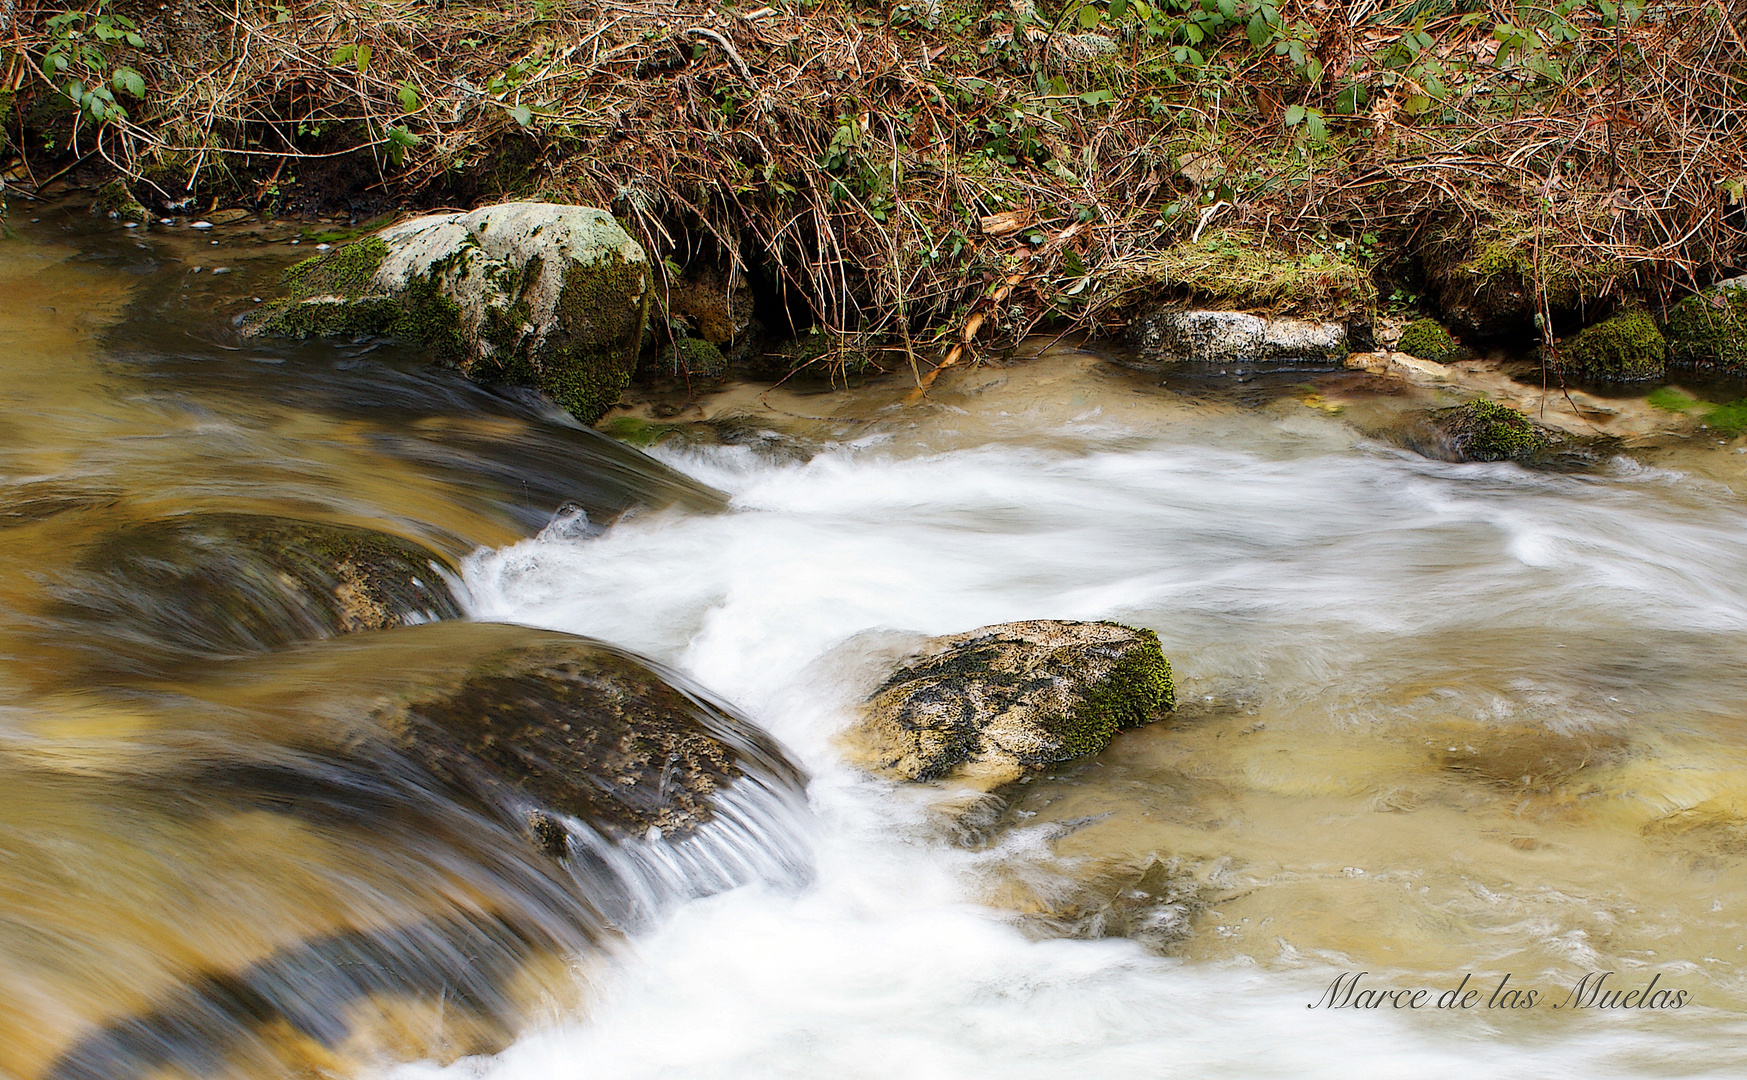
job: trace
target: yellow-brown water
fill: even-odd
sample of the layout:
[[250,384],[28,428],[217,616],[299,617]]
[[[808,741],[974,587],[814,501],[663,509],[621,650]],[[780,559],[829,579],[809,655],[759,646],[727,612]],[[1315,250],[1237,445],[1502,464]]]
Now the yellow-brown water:
[[[196,972],[235,971],[336,933],[550,901],[503,853],[386,830],[326,827],[173,782],[215,737],[269,758],[302,716],[339,717],[440,674],[468,641],[398,631],[118,685],[91,685],[48,595],[89,542],[123,523],[196,510],[263,512],[376,527],[458,557],[474,615],[594,635],[673,663],[747,708],[813,770],[819,880],[799,895],[755,888],[689,904],[582,967],[560,933],[505,994],[541,1031],[459,1076],[1070,1076],[1730,1075],[1740,1064],[1747,873],[1747,520],[1736,444],[1696,443],[1572,476],[1427,461],[1361,435],[1439,397],[1333,375],[1317,387],[1236,403],[1134,376],[1082,353],[942,378],[928,404],[900,409],[902,385],[827,396],[734,390],[701,408],[750,414],[727,447],[663,442],[654,453],[734,498],[730,509],[638,513],[598,534],[535,533],[564,498],[578,434],[385,351],[250,348],[229,338],[222,316],[247,303],[248,262],[202,298],[187,263],[210,244],[149,238],[155,269],[131,273],[133,240],[112,232],[0,245],[7,280],[5,477],[22,512],[0,548],[7,791],[0,813],[0,1071],[31,1078],[101,1025],[157,1008]],[[950,791],[898,789],[843,764],[833,741],[858,697],[915,638],[1013,618],[1114,618],[1157,630],[1178,673],[1178,714],[1009,793],[996,827],[966,828]],[[285,1032],[184,1071],[282,1076],[497,1049],[501,1026],[415,997],[350,1003],[377,1013],[370,1047]],[[1448,989],[1465,975],[1562,994],[1590,970],[1688,991],[1682,1010],[1329,1014],[1305,1008],[1343,971],[1366,971],[1378,985]],[[1092,936],[1124,902],[1135,926],[1170,906],[1156,948]],[[1159,905],[1123,896],[1137,883],[1169,893]]]

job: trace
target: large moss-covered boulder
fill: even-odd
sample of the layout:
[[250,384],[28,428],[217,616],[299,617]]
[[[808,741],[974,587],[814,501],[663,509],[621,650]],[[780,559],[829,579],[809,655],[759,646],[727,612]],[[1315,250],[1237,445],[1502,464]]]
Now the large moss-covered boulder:
[[194,514],[124,526],[100,538],[52,588],[56,600],[50,616],[102,665],[142,671],[187,658],[245,655],[309,640],[459,617],[462,612],[446,581],[457,573],[446,559],[416,543],[387,534],[341,525],[250,514]]
[[1669,362],[1675,366],[1737,374],[1747,372],[1747,276],[1721,282],[1702,293],[1686,297],[1670,310],[1664,331],[1669,350]]
[[1560,344],[1558,353],[1561,370],[1587,378],[1617,382],[1654,381],[1664,377],[1669,345],[1648,314],[1640,310],[1630,310],[1588,327]]
[[652,277],[645,253],[609,213],[591,208],[526,202],[501,204],[464,214],[435,214],[402,222],[288,269],[282,279],[283,295],[248,319],[249,331],[298,337],[388,334],[424,344],[435,360],[458,367],[477,382],[534,385],[587,424],[594,421],[616,402],[634,369],[649,306]]
[[957,780],[988,791],[1053,763],[1101,751],[1120,730],[1150,722],[1175,705],[1171,669],[1153,632],[1108,622],[1038,621],[1002,624],[928,641],[918,654],[902,664],[863,704],[861,721],[845,736],[850,748],[873,770],[907,781]]

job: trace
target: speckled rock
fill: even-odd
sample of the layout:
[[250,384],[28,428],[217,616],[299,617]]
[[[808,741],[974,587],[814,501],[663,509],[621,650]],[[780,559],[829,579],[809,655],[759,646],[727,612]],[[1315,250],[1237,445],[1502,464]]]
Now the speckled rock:
[[426,345],[435,361],[454,365],[476,381],[536,386],[587,424],[594,421],[616,402],[633,371],[649,307],[651,275],[645,253],[609,213],[591,208],[528,202],[491,206],[465,214],[435,214],[405,221],[288,269],[282,279],[283,295],[247,319],[247,332],[300,337],[390,334]]
[[1126,338],[1145,363],[1160,365],[1178,362],[1231,363],[1310,361],[1339,363],[1348,352],[1348,328],[1341,323],[1265,317],[1243,312],[1212,310],[1154,310],[1132,321]]
[[1171,669],[1153,632],[1108,622],[1022,621],[929,640],[915,657],[903,663],[863,704],[861,721],[844,736],[849,749],[874,771],[908,781],[957,780],[988,791],[1054,763],[1102,750],[1120,729],[1148,723],[1175,706]]
[[402,751],[440,781],[520,820],[538,846],[557,856],[566,853],[566,832],[560,818],[573,817],[611,840],[643,839],[654,830],[669,838],[685,836],[712,819],[715,796],[750,770],[766,786],[800,790],[805,778],[760,729],[722,703],[635,655],[596,641],[554,638],[550,643],[505,652],[476,666],[458,686],[429,695],[377,719],[396,736]]

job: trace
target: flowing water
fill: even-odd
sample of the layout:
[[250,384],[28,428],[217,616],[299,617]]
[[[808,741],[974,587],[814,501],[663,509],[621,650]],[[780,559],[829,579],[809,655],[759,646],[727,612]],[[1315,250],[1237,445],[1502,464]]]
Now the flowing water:
[[[0,1070],[34,1078],[190,994],[190,972],[306,972],[285,958],[373,942],[359,962],[411,971],[325,1040],[296,1022],[158,1064],[187,1074],[568,1077],[1476,1076],[1738,1076],[1747,1054],[1747,487],[1737,445],[1690,445],[1567,475],[1426,460],[1359,434],[1401,401],[1350,383],[1236,403],[1143,379],[1081,353],[945,380],[929,405],[899,407],[902,387],[808,397],[731,392],[709,408],[762,408],[754,425],[697,425],[652,452],[696,484],[636,464],[524,401],[497,399],[386,351],[243,348],[222,327],[246,289],[190,274],[198,246],[86,230],[58,242],[46,227],[4,248],[9,407],[0,453],[12,508],[0,555],[7,790],[0,821]],[[670,665],[753,716],[811,775],[805,819],[756,800],[693,857],[658,841],[603,850],[636,910],[577,928],[575,881],[524,866],[502,833],[448,806],[387,827],[311,821],[187,779],[218,747],[275,762],[317,729],[515,631],[493,622],[591,635]],[[452,556],[467,623],[364,633],[246,658],[143,665],[165,628],[143,615],[131,636],[68,619],[55,604],[95,540],[165,515],[242,511],[378,528]],[[992,799],[880,781],[857,768],[837,741],[857,702],[920,637],[1021,618],[1112,619],[1156,629],[1177,673],[1177,713]],[[1427,990],[1422,1007],[1311,1008],[1342,974],[1361,972],[1361,988]],[[1606,971],[1608,990],[1665,989],[1655,1008],[1579,1008],[1572,988]],[[572,498],[591,507],[587,528],[552,513]],[[92,664],[92,649],[126,652],[129,664]],[[263,267],[292,250],[263,244]]]

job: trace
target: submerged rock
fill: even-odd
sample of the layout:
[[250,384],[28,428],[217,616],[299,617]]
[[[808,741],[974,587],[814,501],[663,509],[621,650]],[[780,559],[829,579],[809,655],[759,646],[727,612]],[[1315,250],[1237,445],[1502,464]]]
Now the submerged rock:
[[[130,1015],[104,1018],[66,1046],[43,1075],[58,1080],[140,1080],[160,1076],[229,1076],[240,1061],[249,1076],[301,1073],[302,1056],[281,1059],[290,1032],[338,1053],[393,1034],[397,1011],[424,1008],[431,1046],[485,1053],[503,1047],[545,996],[574,984],[574,970],[616,935],[649,924],[678,902],[755,882],[794,887],[809,875],[802,829],[805,777],[752,721],[703,688],[649,661],[590,639],[505,625],[452,622],[329,641],[311,648],[215,666],[164,705],[174,713],[236,718],[237,730],[268,742],[222,737],[179,761],[172,750],[143,763],[145,776],[105,778],[149,789],[142,806],[167,808],[181,827],[276,816],[270,835],[290,837],[289,854],[265,848],[256,887],[298,889],[309,872],[296,839],[305,829],[347,856],[301,936],[275,925],[259,931],[266,950],[252,947],[246,921],[213,953],[196,927],[184,942],[139,941],[142,950],[177,949],[174,970],[190,973],[180,985],[161,986]],[[345,1071],[317,1055],[315,1072]],[[390,1054],[408,1055],[406,1043],[387,1039]]]
[[1510,460],[1528,464],[1540,463],[1568,444],[1565,438],[1535,424],[1529,418],[1505,405],[1483,399],[1431,413],[1427,430],[1409,438],[1413,448],[1430,456],[1455,461],[1493,462]]
[[800,790],[801,774],[762,731],[724,703],[633,654],[587,639],[567,638],[505,652],[476,665],[459,685],[422,698],[380,718],[406,756],[445,784],[527,826],[536,844],[554,854],[565,853],[563,817],[573,818],[612,839],[687,836],[712,818],[711,799],[754,764],[762,781]]
[[1156,310],[1137,317],[1129,326],[1128,342],[1145,361],[1154,364],[1181,362],[1224,363],[1277,362],[1339,363],[1349,353],[1348,328],[1341,323],[1265,317],[1242,312],[1207,310]]
[[441,556],[409,540],[349,526],[245,514],[195,514],[118,528],[86,551],[72,573],[52,589],[58,601],[51,615],[72,622],[79,643],[99,653],[100,663],[147,670],[166,660],[263,652],[300,641],[459,617],[462,612],[445,579],[455,571]]
[[289,268],[282,278],[283,297],[263,306],[246,324],[249,332],[300,337],[389,333],[427,346],[436,361],[456,366],[477,382],[536,386],[585,423],[592,423],[616,402],[634,369],[649,306],[651,277],[645,253],[610,214],[600,210],[546,203],[507,203],[462,214],[435,214],[409,220]]
[[1669,349],[1666,341],[1648,314],[1638,309],[1624,312],[1586,328],[1560,344],[1558,352],[1560,367],[1564,370],[1591,379],[1619,382],[1658,380],[1663,377]]
[[1670,311],[1664,331],[1669,350],[1669,362],[1677,366],[1736,374],[1747,372],[1747,275],[1718,283],[1702,293],[1686,297]]
[[1120,729],[1147,724],[1175,705],[1171,670],[1154,632],[1107,622],[1023,621],[930,640],[916,657],[903,663],[864,703],[861,720],[845,738],[872,769],[906,781],[959,780],[988,790],[1051,764],[1102,750]]

